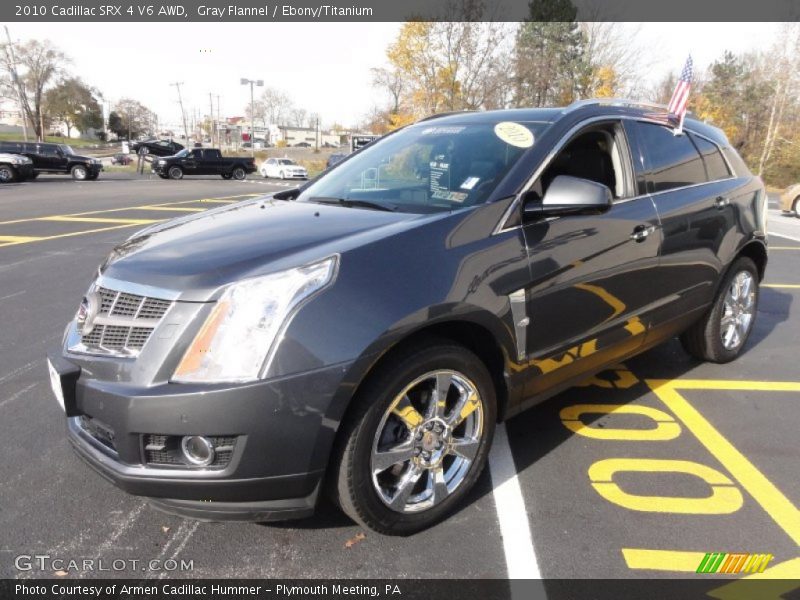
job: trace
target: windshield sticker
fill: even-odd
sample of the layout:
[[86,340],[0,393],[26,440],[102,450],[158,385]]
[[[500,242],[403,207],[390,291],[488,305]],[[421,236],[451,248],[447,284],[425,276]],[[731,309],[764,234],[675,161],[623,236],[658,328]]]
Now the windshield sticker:
[[438,135],[457,134],[461,132],[465,129],[465,126],[441,126],[437,127],[430,127],[426,128],[421,131],[421,135]]
[[461,184],[460,189],[472,190],[475,186],[481,179],[478,177],[469,177]]
[[430,170],[430,192],[433,194],[441,190],[446,191],[450,189],[450,165],[448,157],[444,154],[434,155],[429,164]]
[[494,129],[495,133],[501,140],[510,145],[521,148],[528,148],[532,146],[534,142],[534,138],[532,132],[524,126],[515,122],[502,122],[495,125]]
[[437,199],[446,200],[459,203],[464,202],[468,196],[468,194],[464,192],[459,192],[444,190],[437,190],[432,193],[432,198]]

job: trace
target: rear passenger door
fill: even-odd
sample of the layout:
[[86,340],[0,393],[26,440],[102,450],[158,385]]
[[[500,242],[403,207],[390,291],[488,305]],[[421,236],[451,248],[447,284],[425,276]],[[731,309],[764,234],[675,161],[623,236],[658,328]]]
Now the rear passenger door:
[[724,246],[735,242],[725,237],[734,230],[734,214],[729,196],[736,184],[718,148],[713,142],[687,132],[675,136],[672,129],[655,123],[632,121],[627,125],[639,151],[635,161],[640,192],[649,194],[655,203],[660,218],[663,238],[658,267],[654,272],[652,284],[660,290],[665,302],[654,316],[654,325],[667,328],[695,319],[712,300],[719,275],[724,266],[721,255]]

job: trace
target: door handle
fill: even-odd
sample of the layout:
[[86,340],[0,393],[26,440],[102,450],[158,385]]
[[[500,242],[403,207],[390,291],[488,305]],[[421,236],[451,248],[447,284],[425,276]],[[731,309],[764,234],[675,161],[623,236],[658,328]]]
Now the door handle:
[[637,242],[641,242],[647,239],[648,236],[655,231],[655,226],[649,225],[640,225],[635,228],[633,232],[629,238]]
[[715,200],[715,205],[717,209],[722,209],[729,205],[730,203],[730,199],[722,196],[718,196]]

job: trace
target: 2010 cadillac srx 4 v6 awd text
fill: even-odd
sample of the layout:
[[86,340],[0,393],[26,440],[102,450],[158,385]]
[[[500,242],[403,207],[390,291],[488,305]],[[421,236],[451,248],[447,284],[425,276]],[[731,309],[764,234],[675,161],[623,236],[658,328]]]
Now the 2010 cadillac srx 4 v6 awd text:
[[263,521],[308,516],[326,492],[354,520],[380,533],[411,534],[443,518],[466,496],[486,464],[495,424],[615,363],[678,335],[695,358],[724,363],[739,356],[751,332],[767,259],[765,191],[718,129],[688,118],[680,132],[665,110],[624,101],[584,101],[565,108],[447,114],[427,119],[375,141],[301,187],[154,225],[121,243],[105,261],[65,333],[62,350],[48,357],[54,392],[66,411],[69,439],[80,457],[114,484],[165,511],[199,519]]

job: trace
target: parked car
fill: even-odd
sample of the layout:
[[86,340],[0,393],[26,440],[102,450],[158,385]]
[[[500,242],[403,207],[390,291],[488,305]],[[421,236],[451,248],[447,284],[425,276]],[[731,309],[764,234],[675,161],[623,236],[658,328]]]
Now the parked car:
[[184,149],[184,146],[172,140],[146,140],[144,141],[132,142],[129,146],[131,153],[142,154],[149,154],[157,156],[171,156],[176,154],[180,151]]
[[785,213],[793,213],[800,219],[800,183],[789,186],[780,197],[779,201],[781,210]]
[[349,155],[342,153],[335,153],[330,155],[326,163],[326,170],[344,159]]
[[34,177],[33,163],[31,159],[22,155],[4,153],[0,153],[0,183],[8,183],[18,181],[23,181]]
[[306,168],[298,164],[294,160],[287,158],[269,158],[260,165],[260,174],[265,178],[296,179],[308,179],[308,174]]
[[719,129],[688,117],[680,136],[663,124],[667,110],[616,101],[581,102],[569,107],[460,113],[431,118],[389,134],[311,184],[146,227],[116,248],[102,265],[64,336],[63,348],[49,357],[54,393],[66,412],[69,439],[79,456],[123,490],[146,497],[160,509],[196,519],[268,520],[309,516],[325,492],[356,522],[386,534],[411,534],[443,519],[467,497],[486,463],[496,424],[604,369],[678,335],[689,352],[699,359],[725,364],[741,354],[752,331],[767,259],[766,192]]
[[110,161],[112,165],[127,165],[133,162],[133,160],[128,154],[122,153],[117,153],[111,157]]
[[96,180],[103,169],[101,161],[95,158],[77,155],[69,145],[52,143],[0,141],[0,153],[8,153],[27,156],[32,162],[34,171],[32,177],[37,177],[40,173],[71,174],[74,180]]
[[309,148],[313,145],[307,142],[300,142],[295,144],[294,145],[293,147],[296,147]]
[[245,180],[247,175],[256,171],[254,159],[247,157],[223,157],[220,150],[207,148],[183,149],[174,156],[160,158],[152,162],[152,171],[165,179],[180,179],[187,175],[219,175],[224,179]]

